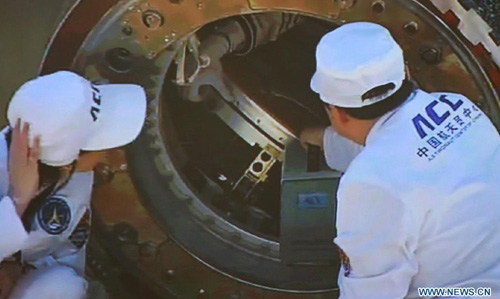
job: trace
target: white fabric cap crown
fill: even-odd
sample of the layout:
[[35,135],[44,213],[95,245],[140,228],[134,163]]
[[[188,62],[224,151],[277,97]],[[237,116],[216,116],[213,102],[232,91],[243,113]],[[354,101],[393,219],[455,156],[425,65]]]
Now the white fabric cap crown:
[[11,127],[15,126],[17,120],[21,118],[21,123],[30,123],[30,145],[32,145],[34,136],[40,135],[40,160],[44,163],[51,166],[63,166],[69,164],[78,157],[80,150],[102,150],[122,146],[134,140],[142,129],[146,112],[146,97],[143,88],[137,85],[127,84],[94,85],[85,79],[71,72],[61,71],[52,74],[39,77],[26,83],[15,93],[8,106],[7,117]]
[[[367,106],[381,101],[392,95],[400,88],[405,77],[405,67],[402,49],[395,41],[387,29],[377,24],[365,22],[344,24],[323,36],[316,49],[316,57],[317,69],[311,80],[311,89],[319,94],[322,101],[332,105],[347,108],[357,108]],[[363,99],[364,94],[373,89],[390,83],[394,84],[394,88],[382,95],[370,98]]]

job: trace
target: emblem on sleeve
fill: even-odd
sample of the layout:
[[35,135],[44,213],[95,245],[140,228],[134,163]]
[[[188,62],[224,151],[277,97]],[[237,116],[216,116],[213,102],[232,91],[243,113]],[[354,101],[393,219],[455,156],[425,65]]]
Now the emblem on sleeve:
[[348,277],[351,271],[351,267],[349,258],[345,253],[339,246],[338,248],[341,265],[343,266],[344,272],[344,276],[347,277]]
[[78,224],[70,236],[69,239],[78,249],[82,248],[86,243],[88,239],[90,232],[90,213],[88,209],[85,213],[81,218]]
[[37,219],[41,228],[51,235],[55,235],[60,234],[67,229],[69,224],[71,220],[71,211],[64,197],[56,196],[52,196],[43,204],[39,210],[37,215]]

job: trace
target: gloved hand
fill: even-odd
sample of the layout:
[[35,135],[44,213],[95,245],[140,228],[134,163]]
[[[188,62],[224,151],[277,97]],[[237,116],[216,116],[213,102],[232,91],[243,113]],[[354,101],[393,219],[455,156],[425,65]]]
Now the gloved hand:
[[326,127],[314,127],[310,128],[307,128],[303,130],[300,134],[299,139],[303,147],[307,149],[307,145],[314,145],[319,146],[322,150],[323,148],[323,138]]

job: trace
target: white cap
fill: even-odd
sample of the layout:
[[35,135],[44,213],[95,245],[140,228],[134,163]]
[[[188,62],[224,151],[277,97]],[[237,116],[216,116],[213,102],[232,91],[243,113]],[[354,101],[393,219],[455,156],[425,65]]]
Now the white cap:
[[48,75],[39,77],[24,84],[14,95],[8,107],[7,116],[11,127],[15,126],[17,119],[30,124],[30,144],[33,144],[34,136],[40,135],[40,160],[47,165],[56,166],[68,165],[78,157],[80,150],[100,150],[123,146],[136,138],[142,129],[146,113],[146,97],[143,88],[137,85],[127,84],[94,85],[85,79],[71,72],[61,71]]
[[[392,37],[387,29],[377,24],[364,22],[346,24],[324,35],[317,46],[316,55],[317,69],[311,80],[311,89],[319,94],[322,101],[337,106],[347,108],[357,108],[371,105],[389,97],[400,88],[405,77],[405,64],[402,50]],[[363,95],[374,88],[392,83],[395,87],[385,94],[363,100]]]

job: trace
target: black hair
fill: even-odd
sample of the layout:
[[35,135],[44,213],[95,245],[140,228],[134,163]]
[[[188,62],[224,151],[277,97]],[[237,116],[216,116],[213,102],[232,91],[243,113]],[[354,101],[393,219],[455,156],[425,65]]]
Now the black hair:
[[[70,166],[71,167],[70,172],[64,182],[60,183],[61,177],[61,167],[56,167],[45,164],[38,160],[39,184],[39,190],[44,189],[31,200],[22,217],[22,219],[25,229],[29,232],[31,229],[34,218],[36,213],[44,202],[52,195],[66,186],[69,181],[72,177],[76,169],[76,160],[74,160]],[[5,136],[8,148],[10,148],[12,133],[12,128],[7,131]]]
[[[374,104],[358,108],[345,108],[336,106],[337,108],[345,111],[351,117],[362,120],[372,120],[380,117],[396,108],[406,101],[416,88],[413,82],[408,80],[404,80],[400,88],[393,94],[389,97],[381,101]],[[392,88],[394,88],[394,83],[376,87],[367,92],[363,95],[363,99],[376,97],[386,93]]]

